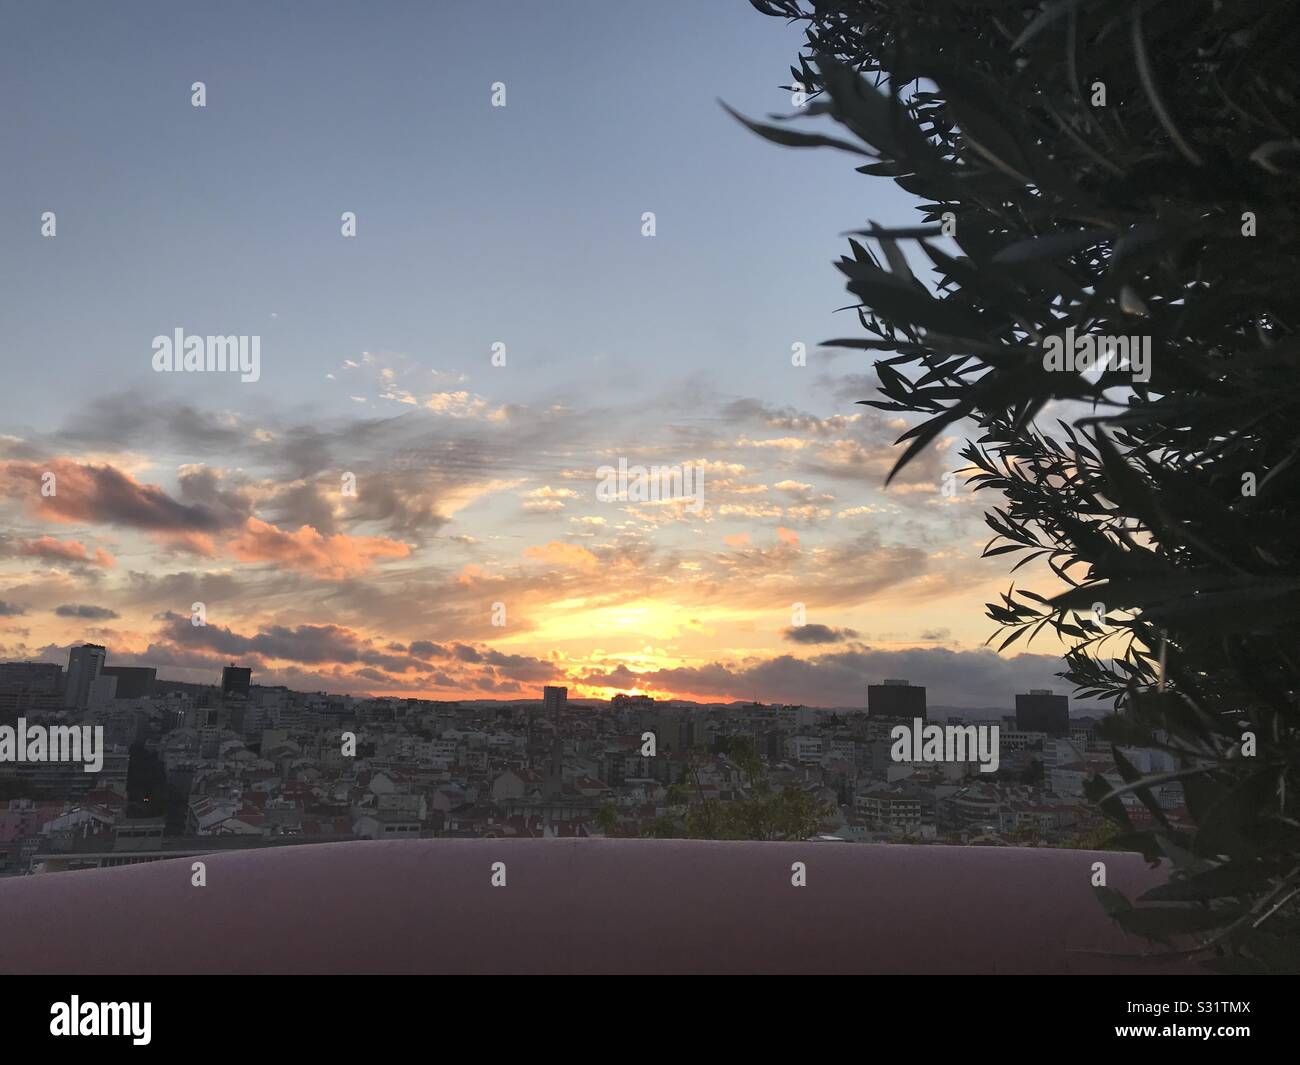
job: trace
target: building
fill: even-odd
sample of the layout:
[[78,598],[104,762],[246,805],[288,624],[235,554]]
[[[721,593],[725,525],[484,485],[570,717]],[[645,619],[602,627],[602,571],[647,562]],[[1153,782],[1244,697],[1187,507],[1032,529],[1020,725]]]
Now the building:
[[564,711],[567,705],[567,687],[553,686],[545,686],[543,690],[543,710],[545,714],[553,718]]
[[681,755],[697,743],[695,716],[688,710],[668,705],[657,708],[651,730],[656,735],[657,754],[674,753]]
[[922,809],[920,800],[916,797],[888,791],[875,790],[855,796],[855,807],[874,827],[888,829],[899,834],[912,835],[919,834],[922,824]]
[[927,720],[926,691],[925,686],[912,686],[907,679],[886,679],[880,685],[868,685],[868,717],[911,722],[915,719]]
[[1054,694],[1050,689],[1033,689],[1027,694],[1016,694],[1016,727],[1023,731],[1043,732],[1050,736],[1068,736],[1070,731],[1067,696]]
[[222,695],[238,695],[247,696],[249,692],[251,679],[251,668],[236,666],[232,663],[222,669]]
[[797,735],[791,737],[787,742],[787,753],[794,761],[802,763],[819,763],[823,756],[823,740],[820,736]]
[[117,678],[115,698],[124,699],[148,698],[154,694],[157,670],[151,667],[134,667],[115,666],[102,668],[101,673],[105,676]]
[[62,684],[63,668],[54,663],[36,662],[0,662],[0,689],[21,689],[45,692],[58,692]]
[[103,749],[101,767],[98,772],[87,772],[85,763],[80,761],[55,761],[0,763],[0,778],[11,780],[25,792],[37,798],[76,801],[91,790],[104,789],[125,794],[130,751],[119,749]]
[[0,663],[0,721],[12,721],[22,712],[35,710],[57,712],[64,708],[64,677],[62,667],[54,663],[31,662]]
[[93,686],[95,682],[100,676],[106,657],[106,650],[102,645],[86,644],[70,649],[67,682],[65,694],[65,706],[76,709],[84,709],[88,707]]

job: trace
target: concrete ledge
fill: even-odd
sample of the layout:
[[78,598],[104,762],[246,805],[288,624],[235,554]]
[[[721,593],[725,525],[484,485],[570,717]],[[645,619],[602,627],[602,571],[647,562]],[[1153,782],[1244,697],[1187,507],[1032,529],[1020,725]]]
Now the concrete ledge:
[[[1132,897],[1163,878],[1137,855],[1040,849],[929,846],[628,840],[429,840],[329,844],[210,855],[206,860],[207,887],[191,887],[191,860],[0,880],[0,972],[91,974],[273,973],[277,974],[462,973],[1127,973],[1160,974],[1198,971],[1190,962],[1135,958],[1154,949],[1143,940],[1125,936],[1103,912],[1090,887],[1091,864],[1106,861],[1109,884]],[[791,886],[791,865],[806,863],[807,887]],[[506,887],[491,886],[493,862],[506,863]]]

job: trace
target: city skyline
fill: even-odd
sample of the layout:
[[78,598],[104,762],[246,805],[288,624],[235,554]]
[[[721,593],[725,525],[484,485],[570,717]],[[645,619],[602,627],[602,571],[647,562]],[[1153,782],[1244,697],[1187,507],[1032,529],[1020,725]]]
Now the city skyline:
[[[69,647],[67,668],[50,661],[0,661],[0,683],[18,703],[40,694],[61,696],[32,703],[33,710],[103,710],[118,700],[154,699],[161,695],[160,684],[168,688],[211,688],[223,698],[233,695],[248,698],[254,689],[287,689],[298,695],[323,695],[332,698],[509,705],[542,701],[548,714],[552,712],[552,697],[558,698],[560,711],[567,704],[620,706],[627,699],[667,705],[698,705],[702,707],[757,706],[860,712],[883,718],[903,720],[915,715],[924,720],[929,710],[992,710],[994,706],[955,706],[927,703],[927,686],[904,678],[884,678],[865,687],[858,702],[837,706],[777,702],[764,704],[761,700],[721,700],[705,701],[673,698],[658,700],[649,694],[621,691],[608,699],[577,695],[570,699],[567,686],[546,684],[508,699],[460,698],[445,700],[364,693],[294,690],[280,684],[264,684],[254,679],[254,670],[234,660],[220,666],[220,676],[209,682],[159,674],[156,666],[110,661],[110,649],[98,644],[82,643]],[[1002,704],[1010,695],[1017,717],[1028,699],[1034,728],[1041,728],[1045,704],[1055,706],[1061,723],[1072,720],[1067,710],[1071,698],[1052,689],[1031,689],[1027,692],[1003,693]],[[1096,708],[1084,703],[1081,711],[1096,713]],[[101,685],[107,677],[113,680],[112,686]]]

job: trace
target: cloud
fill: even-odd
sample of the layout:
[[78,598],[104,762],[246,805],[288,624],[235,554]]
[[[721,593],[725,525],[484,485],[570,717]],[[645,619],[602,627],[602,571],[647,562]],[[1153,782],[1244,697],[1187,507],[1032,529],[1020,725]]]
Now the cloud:
[[525,557],[566,569],[593,570],[599,565],[599,559],[584,546],[558,541],[552,541],[541,547],[535,546],[524,549]]
[[339,534],[326,537],[310,526],[301,526],[296,532],[290,533],[255,518],[249,518],[241,534],[230,541],[228,548],[237,559],[249,562],[273,562],[320,577],[335,580],[358,576],[367,572],[380,560],[407,557],[410,553],[410,545],[382,537],[355,537]]
[[797,431],[823,437],[840,434],[848,430],[865,416],[859,412],[847,415],[835,415],[824,418],[798,411],[791,407],[776,408],[755,399],[738,399],[722,407],[722,416],[730,421],[753,421],[773,428]]
[[85,604],[63,604],[55,608],[54,612],[57,616],[93,620],[109,620],[116,619],[121,616],[111,609]]
[[270,626],[251,635],[244,635],[231,628],[210,622],[201,626],[193,626],[188,616],[167,614],[159,637],[173,644],[191,648],[205,648],[227,656],[256,656],[261,659],[314,664],[329,663],[342,664],[361,663],[399,672],[422,667],[425,661],[406,653],[390,653],[356,631],[337,625]]
[[97,548],[92,555],[86,545],[76,540],[60,540],[52,536],[46,535],[34,539],[18,541],[9,548],[9,553],[17,557],[30,557],[53,563],[71,563],[98,566],[102,568],[113,568],[117,562],[110,553],[101,548]]
[[[703,665],[634,672],[622,667],[606,673],[587,673],[580,683],[595,686],[672,692],[707,701],[747,700],[757,696],[765,701],[824,706],[866,707],[867,686],[887,677],[908,678],[913,684],[926,687],[928,705],[1014,710],[1014,695],[1037,687],[1067,692],[1070,685],[1055,675],[1066,668],[1058,656],[1025,653],[1007,659],[990,650],[958,651],[937,648],[886,650],[861,647],[803,658],[787,655],[730,663],[714,662]],[[1085,704],[1095,711],[1098,704]]]
[[806,624],[798,627],[792,627],[782,630],[782,637],[788,641],[803,644],[828,644],[839,643],[858,637],[858,631],[847,628],[839,629],[820,624]]
[[0,599],[0,617],[6,617],[19,616],[25,614],[25,608],[16,604],[12,604]]
[[[247,634],[215,622],[193,627],[188,616],[168,612],[161,618],[162,624],[147,651],[126,657],[144,664],[170,664],[193,670],[211,669],[232,657],[256,670],[264,682],[303,683],[319,688],[323,676],[343,691],[456,689],[517,690],[515,682],[542,683],[561,677],[553,662],[521,654],[507,654],[485,646],[416,640],[407,645],[391,640],[380,641],[341,625],[269,625]],[[301,674],[296,666],[307,666],[323,672]]]
[[[8,495],[27,500],[29,512],[46,520],[70,523],[106,524],[159,532],[178,531],[214,532],[236,523],[242,516],[203,504],[185,504],[174,499],[159,486],[141,483],[131,476],[109,465],[83,465],[69,459],[55,459],[46,464],[0,463],[0,485]],[[55,494],[47,496],[41,494],[42,476],[47,472],[55,474]]]
[[483,418],[491,420],[504,420],[509,416],[506,407],[491,408],[489,404],[482,396],[474,395],[464,390],[459,391],[434,393],[422,405],[437,414],[457,418]]

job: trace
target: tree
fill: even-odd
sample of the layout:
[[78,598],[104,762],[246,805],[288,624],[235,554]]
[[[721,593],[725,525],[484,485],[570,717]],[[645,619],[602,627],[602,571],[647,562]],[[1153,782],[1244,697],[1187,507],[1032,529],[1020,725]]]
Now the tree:
[[599,807],[594,817],[597,827],[607,836],[612,835],[619,824],[620,819],[617,808],[613,802],[606,802]]
[[659,816],[654,819],[648,832],[650,836],[657,838],[676,838],[678,834],[676,822],[671,816]]
[[745,776],[747,782],[751,787],[762,772],[762,760],[758,753],[757,746],[753,738],[748,736],[738,735],[729,738],[726,752],[728,756],[741,770]]
[[[1119,843],[1174,862],[1174,879],[1135,904],[1107,890],[1102,898],[1126,929],[1163,938],[1191,937],[1226,968],[1294,968],[1300,959],[1300,829],[1295,796],[1300,635],[1300,538],[1294,534],[1300,451],[1300,339],[1296,289],[1300,156],[1296,4],[1201,0],[1158,5],[1119,0],[1060,0],[1042,5],[964,0],[750,0],[762,12],[806,22],[806,46],[789,89],[810,94],[802,115],[830,115],[853,139],[740,120],[780,145],[841,148],[863,157],[862,174],[889,178],[920,199],[920,225],[858,230],[840,264],[865,334],[826,343],[873,353],[881,398],[862,402],[911,419],[895,474],[951,427],[969,427],[967,484],[994,497],[986,556],[1011,555],[1056,579],[1041,592],[1012,585],[988,610],[1001,649],[1050,630],[1067,645],[1065,672],[1079,694],[1112,702],[1109,736],[1167,749],[1179,767],[1163,777],[1144,776],[1113,747],[1123,787],[1092,779],[1087,794],[1120,828]],[[1195,828],[1182,830],[1168,820],[1152,788],[1169,781],[1181,783]],[[1136,798],[1150,810],[1154,827],[1138,831],[1123,804]],[[914,275],[904,241],[934,268],[931,286]]]
[[817,832],[821,822],[830,812],[826,804],[800,788],[786,787],[777,793],[764,779],[756,784],[750,797],[728,801],[709,800],[691,805],[685,814],[686,833],[690,838],[711,839],[762,840],[766,841],[806,839]]

